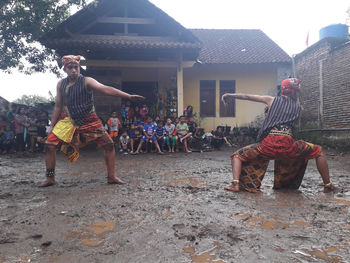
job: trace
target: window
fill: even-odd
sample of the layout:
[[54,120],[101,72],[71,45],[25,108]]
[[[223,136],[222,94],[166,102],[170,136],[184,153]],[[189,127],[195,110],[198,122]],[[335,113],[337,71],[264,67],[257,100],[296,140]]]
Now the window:
[[200,116],[203,117],[215,117],[216,107],[216,81],[214,80],[201,80],[200,83]]
[[234,93],[236,92],[235,85],[235,80],[221,80],[220,83],[220,117],[235,117],[235,110],[236,106],[235,103],[235,99],[230,99],[226,102],[229,104],[225,107],[221,99],[222,95],[226,93]]

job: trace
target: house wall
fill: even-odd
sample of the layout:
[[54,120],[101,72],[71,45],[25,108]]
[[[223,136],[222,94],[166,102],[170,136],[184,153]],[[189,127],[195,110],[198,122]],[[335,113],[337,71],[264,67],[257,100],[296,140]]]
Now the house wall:
[[263,114],[264,110],[264,104],[240,100],[236,100],[236,117],[219,117],[220,115],[219,80],[236,80],[236,92],[241,93],[255,94],[264,95],[274,93],[277,85],[277,65],[268,64],[255,65],[197,65],[192,68],[186,69],[184,71],[184,106],[192,105],[197,116],[199,115],[200,105],[200,80],[216,80],[216,117],[210,117],[200,118],[200,126],[209,131],[220,125],[227,125],[232,127],[237,126],[244,126],[255,120],[258,115]]
[[[298,55],[296,59],[296,67],[297,77],[302,80],[302,89],[301,102],[304,108],[302,119],[304,124],[313,124],[325,128],[350,128],[350,107],[349,103],[350,99],[350,43],[346,43],[333,48],[328,42],[324,41],[311,49]],[[323,86],[323,100],[320,92]]]

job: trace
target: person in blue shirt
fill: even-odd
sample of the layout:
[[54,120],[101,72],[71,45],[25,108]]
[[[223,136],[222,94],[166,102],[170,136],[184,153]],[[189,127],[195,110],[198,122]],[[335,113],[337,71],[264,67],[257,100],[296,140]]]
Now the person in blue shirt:
[[137,116],[136,119],[133,124],[137,127],[143,129],[144,127],[144,123],[141,119],[140,116]]
[[157,125],[156,131],[156,135],[157,141],[159,145],[161,150],[163,150],[164,149],[165,141],[166,130],[164,126],[163,127],[163,122],[162,120],[158,120]]
[[163,153],[160,148],[155,134],[156,134],[156,128],[157,128],[152,121],[152,117],[148,116],[147,118],[147,122],[144,126],[143,130],[144,136],[143,136],[139,145],[135,153],[136,154],[138,154],[144,142],[154,143],[157,149],[159,154],[163,154]]

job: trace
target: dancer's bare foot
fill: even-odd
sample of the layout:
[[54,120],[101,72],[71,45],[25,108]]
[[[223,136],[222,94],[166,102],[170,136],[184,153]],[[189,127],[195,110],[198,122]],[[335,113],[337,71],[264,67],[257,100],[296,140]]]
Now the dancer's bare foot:
[[332,184],[330,186],[326,187],[325,186],[323,192],[326,193],[334,192],[334,193],[339,191],[339,189]]
[[55,178],[53,177],[49,177],[42,183],[41,187],[46,187],[51,186],[55,184]]
[[126,183],[122,181],[122,180],[115,176],[112,177],[108,176],[108,184],[124,184]]
[[234,192],[238,192],[240,191],[239,186],[239,184],[235,183],[236,184],[232,184],[229,186],[224,188],[225,190]]

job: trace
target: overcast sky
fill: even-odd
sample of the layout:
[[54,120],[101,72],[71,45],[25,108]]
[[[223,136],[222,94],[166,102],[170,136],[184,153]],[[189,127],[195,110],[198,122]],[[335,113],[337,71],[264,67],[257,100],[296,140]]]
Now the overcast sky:
[[[298,54],[306,48],[306,39],[309,31],[309,46],[318,41],[319,34],[319,30],[325,26],[338,23],[346,23],[347,16],[346,12],[350,5],[350,0],[295,0],[291,1],[277,0],[245,0],[243,1],[231,0],[149,0],[187,28],[228,29],[261,29],[284,50],[290,55]],[[0,73],[0,77],[2,86],[0,90],[0,96],[11,101],[19,97],[24,94],[36,94],[47,97],[49,89],[55,95],[55,86],[57,82],[57,78],[52,74],[41,74],[37,73],[29,76],[18,74],[11,75]]]

